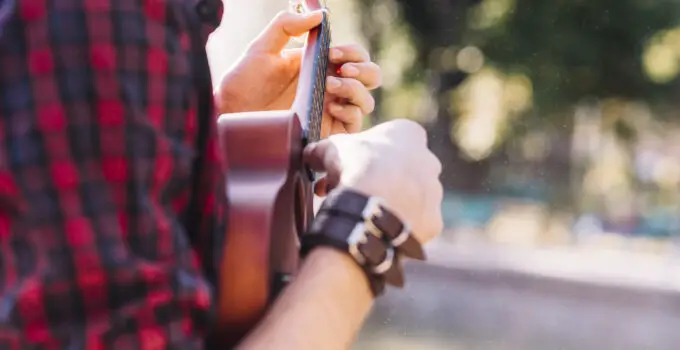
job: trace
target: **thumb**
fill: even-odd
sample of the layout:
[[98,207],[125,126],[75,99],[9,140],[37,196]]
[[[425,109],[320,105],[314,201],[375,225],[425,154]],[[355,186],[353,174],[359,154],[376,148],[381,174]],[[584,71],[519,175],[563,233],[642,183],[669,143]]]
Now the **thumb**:
[[[332,188],[339,185],[342,168],[336,146],[330,140],[324,140],[308,145],[303,152],[303,160],[306,165],[316,172],[325,172],[326,174],[315,186],[315,191],[318,195],[322,195],[328,188]],[[320,186],[325,188],[320,188]]]
[[251,46],[251,49],[262,52],[278,53],[285,48],[292,37],[296,37],[304,34],[320,24],[324,15],[322,10],[300,14],[285,11],[278,13],[276,17],[272,20],[268,26],[255,40]]

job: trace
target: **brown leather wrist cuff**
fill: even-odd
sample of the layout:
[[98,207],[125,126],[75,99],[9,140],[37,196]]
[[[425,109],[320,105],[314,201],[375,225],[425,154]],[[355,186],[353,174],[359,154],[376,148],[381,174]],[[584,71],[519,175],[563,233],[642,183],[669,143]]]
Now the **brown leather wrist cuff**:
[[411,235],[408,226],[403,224],[394,214],[380,204],[379,200],[348,189],[335,189],[324,201],[310,229],[301,239],[301,253],[304,258],[312,249],[318,246],[324,246],[331,247],[350,254],[354,259],[364,270],[375,296],[383,294],[386,283],[400,288],[405,284],[400,258],[404,256],[421,260],[426,259],[421,246]]

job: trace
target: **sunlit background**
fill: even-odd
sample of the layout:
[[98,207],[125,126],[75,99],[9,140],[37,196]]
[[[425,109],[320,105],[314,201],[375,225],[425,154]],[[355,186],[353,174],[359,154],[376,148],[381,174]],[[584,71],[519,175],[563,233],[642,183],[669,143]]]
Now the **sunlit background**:
[[[375,93],[377,108],[366,126],[392,118],[412,118],[428,128],[431,148],[444,164],[443,182],[447,191],[443,210],[447,227],[440,238],[429,246],[430,263],[409,265],[408,289],[392,292],[378,303],[355,348],[360,349],[478,349],[482,350],[595,349],[680,349],[680,252],[678,248],[680,228],[680,122],[680,0],[594,0],[588,1],[492,0],[329,0],[334,43],[359,42],[368,47],[384,71],[384,87]],[[215,79],[228,69],[248,43],[278,11],[287,8],[287,0],[228,0],[224,23],[208,44]]]

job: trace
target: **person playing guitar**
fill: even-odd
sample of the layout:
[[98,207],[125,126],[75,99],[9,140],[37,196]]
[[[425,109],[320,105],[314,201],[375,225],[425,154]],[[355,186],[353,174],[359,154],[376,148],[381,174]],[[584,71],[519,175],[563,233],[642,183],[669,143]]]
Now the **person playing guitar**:
[[[217,143],[216,116],[227,113],[288,108],[293,101],[300,63],[300,51],[283,49],[290,38],[303,34],[321,23],[322,12],[278,14],[213,91],[205,49],[206,38],[219,24],[223,6],[220,0],[0,0],[0,199],[0,349],[202,349],[213,326],[217,246],[229,208],[224,195],[223,160]],[[328,198],[382,198],[381,206],[409,224],[414,238],[424,244],[441,231],[442,188],[438,178],[442,166],[427,148],[425,131],[413,121],[394,120],[360,132],[363,117],[373,111],[374,102],[369,92],[381,84],[381,71],[361,46],[343,45],[331,48],[329,62],[338,67],[338,76],[328,77],[325,111],[332,121],[331,136],[304,149],[304,159],[311,168],[328,173]],[[295,280],[285,289],[261,323],[237,346],[242,349],[348,349],[376,297],[376,282],[350,254],[328,244],[307,244],[304,262]],[[322,235],[327,227],[321,222],[315,227]]]

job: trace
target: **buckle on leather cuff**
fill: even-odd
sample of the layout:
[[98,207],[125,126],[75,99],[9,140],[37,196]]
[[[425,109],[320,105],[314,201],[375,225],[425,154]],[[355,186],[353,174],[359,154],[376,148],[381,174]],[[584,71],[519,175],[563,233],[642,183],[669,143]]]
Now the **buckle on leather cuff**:
[[367,257],[360,249],[360,245],[368,243],[368,235],[372,235],[384,242],[385,233],[374,224],[373,217],[378,214],[383,210],[380,205],[381,201],[378,197],[370,197],[361,213],[363,221],[357,223],[348,238],[347,243],[349,247],[349,252],[358,263],[368,268],[373,273],[379,275],[384,274],[392,268],[396,252],[394,248],[388,244],[385,244],[385,257],[379,264],[369,264]]
[[379,213],[382,210],[381,205],[382,200],[378,197],[372,196],[368,198],[367,202],[362,211],[362,216],[365,221],[371,221],[372,216]]
[[362,217],[365,224],[373,235],[383,240],[390,246],[394,248],[395,254],[418,260],[425,260],[425,254],[421,246],[412,235],[411,227],[406,223],[402,221],[393,213],[381,205],[381,199],[374,197],[369,197],[365,206],[362,212]]
[[[381,199],[373,196],[369,198],[362,212],[362,217],[369,232],[379,238],[382,238],[386,236],[386,232],[384,232],[377,226],[373,220],[374,216],[379,214],[385,210],[381,205]],[[402,223],[402,230],[394,238],[386,237],[394,247],[398,247],[405,243],[409,238],[411,234],[411,228],[407,223]]]
[[392,267],[394,263],[395,253],[394,248],[390,247],[387,247],[385,259],[379,264],[371,268],[371,272],[378,275],[382,275],[389,271]]
[[404,223],[401,232],[395,237],[391,240],[391,242],[394,247],[398,247],[405,243],[409,238],[411,234],[411,230],[410,226]]
[[361,223],[356,224],[354,228],[350,234],[347,239],[347,243],[349,248],[349,252],[353,257],[360,265],[365,266],[367,262],[366,258],[359,248],[359,244],[365,244],[368,242],[366,234],[367,230],[365,224],[360,222]]
[[373,196],[368,198],[367,202],[362,211],[363,224],[365,225],[367,232],[373,235],[378,238],[383,238],[385,234],[380,228],[376,226],[373,220],[374,216],[379,214],[383,209],[381,205],[381,199]]
[[365,267],[375,274],[382,275],[391,269],[393,265],[395,256],[395,251],[392,246],[386,245],[385,250],[385,256],[383,260],[376,265],[370,264],[365,254],[361,250],[361,244],[368,244],[368,234],[373,235],[380,239],[382,232],[373,225],[367,225],[364,221],[356,224],[350,235],[348,237],[347,242],[349,252],[352,256],[360,265]]

